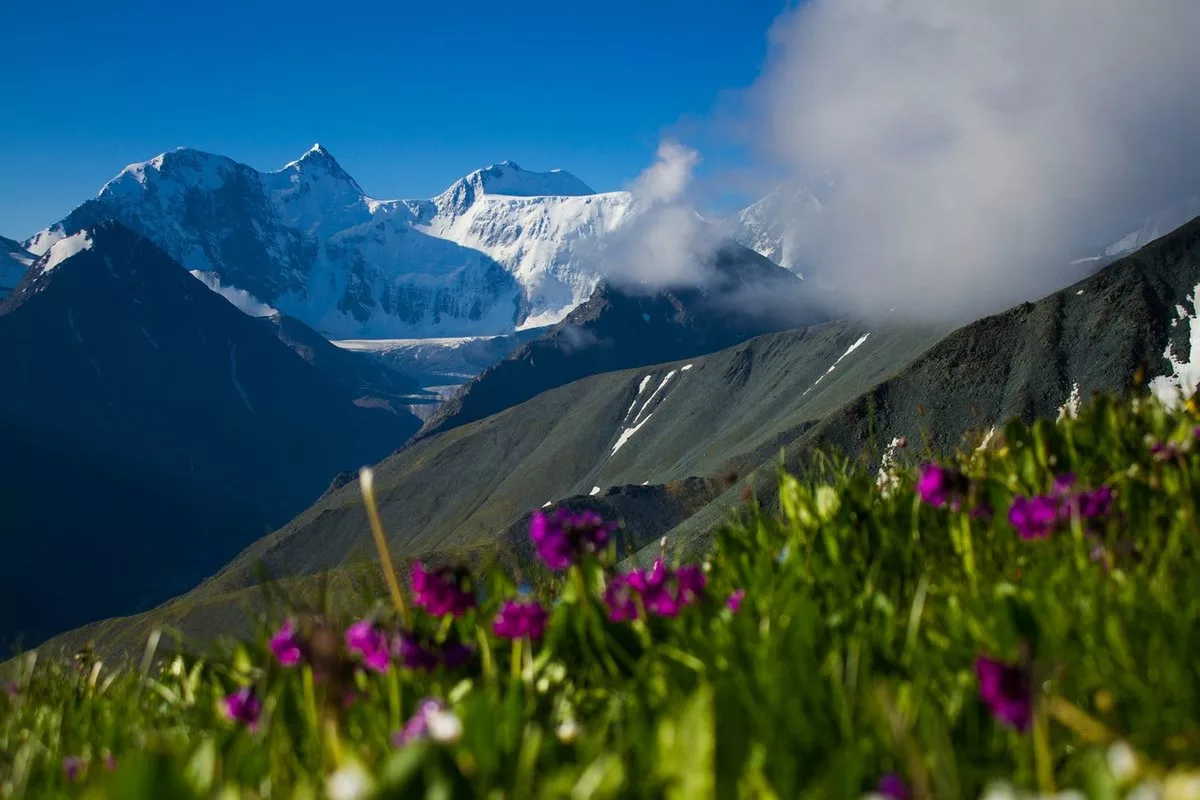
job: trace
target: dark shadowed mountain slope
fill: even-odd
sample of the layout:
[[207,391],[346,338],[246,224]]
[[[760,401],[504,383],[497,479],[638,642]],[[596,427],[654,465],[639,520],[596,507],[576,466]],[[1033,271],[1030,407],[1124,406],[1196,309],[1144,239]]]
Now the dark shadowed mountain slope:
[[600,284],[589,300],[536,340],[527,343],[468,383],[427,420],[417,438],[427,437],[491,415],[529,399],[542,392],[591,375],[712,353],[763,333],[816,322],[818,313],[804,301],[803,283],[792,274],[740,245],[728,243],[714,253],[710,280],[701,288],[668,289],[651,294],[623,290],[610,284]]
[[277,312],[268,316],[255,319],[295,352],[325,378],[343,388],[359,405],[387,408],[399,414],[407,414],[405,408],[412,400],[412,395],[419,391],[417,381],[409,375],[366,353],[340,348],[295,318]]
[[145,607],[198,580],[266,530],[284,522],[319,496],[337,473],[380,458],[397,447],[417,426],[412,415],[356,406],[354,393],[321,373],[277,338],[275,332],[206,288],[152,244],[115,223],[106,223],[60,241],[32,266],[19,286],[0,306],[0,374],[7,376],[0,398],[0,423],[5,445],[0,471],[5,557],[0,562],[0,637],[23,631],[30,641],[86,620]]

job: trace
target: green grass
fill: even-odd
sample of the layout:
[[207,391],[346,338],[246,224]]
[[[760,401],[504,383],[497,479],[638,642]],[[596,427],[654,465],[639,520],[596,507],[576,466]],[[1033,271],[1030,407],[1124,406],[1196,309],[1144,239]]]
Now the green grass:
[[[1194,405],[1171,412],[1145,397],[1126,401],[1097,398],[1074,419],[1008,427],[946,459],[972,478],[959,511],[923,504],[914,492],[917,443],[899,452],[898,483],[881,490],[878,474],[833,457],[818,457],[803,476],[781,475],[779,516],[753,510],[716,534],[703,600],[675,617],[610,623],[600,594],[608,559],[590,559],[541,591],[552,616],[543,641],[518,648],[490,632],[496,608],[517,591],[502,573],[487,576],[479,610],[456,620],[413,614],[412,626],[432,637],[474,641],[477,655],[467,667],[421,674],[393,665],[385,675],[356,670],[339,644],[299,667],[282,668],[266,646],[270,626],[253,642],[225,643],[206,656],[160,656],[152,645],[141,663],[110,667],[84,652],[72,664],[22,656],[14,695],[0,694],[0,797],[625,797],[859,797],[886,772],[901,774],[917,797],[978,797],[996,780],[1043,794],[1072,787],[1096,798],[1121,797],[1132,787],[1160,783],[1168,797],[1197,797],[1200,760],[1200,446]],[[1096,524],[1073,517],[1047,540],[1022,540],[1006,518],[1012,496],[1049,493],[1055,475],[1075,472],[1080,489],[1109,485],[1116,495],[1111,512]],[[1033,725],[1021,733],[993,718],[981,698],[973,664],[982,655],[1027,666],[1033,679]],[[428,696],[444,699],[463,725],[460,739],[395,746],[391,738]],[[223,699],[242,686],[254,686],[265,705],[255,731],[224,718]],[[335,644],[348,620],[296,609],[302,629],[332,631]],[[1134,771],[1113,770],[1109,751],[1134,752]],[[62,767],[67,757],[82,759],[81,775],[69,783]],[[379,619],[398,626],[400,615],[381,600]],[[736,588],[746,592],[738,614],[725,605]],[[338,794],[355,781],[370,788],[364,794]],[[996,512],[989,520],[971,514],[985,502]]]

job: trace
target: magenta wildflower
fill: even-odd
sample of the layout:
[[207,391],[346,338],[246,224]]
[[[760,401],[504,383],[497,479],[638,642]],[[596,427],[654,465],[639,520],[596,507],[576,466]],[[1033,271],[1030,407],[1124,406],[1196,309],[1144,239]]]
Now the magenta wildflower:
[[922,502],[937,507],[949,506],[954,510],[958,509],[969,487],[969,482],[965,475],[955,469],[930,462],[921,466],[916,488],[918,494]]
[[608,581],[605,592],[605,602],[608,607],[610,620],[614,622],[630,621],[636,619],[638,615],[638,608],[636,600],[638,589],[630,582],[630,575],[639,573],[613,575]]
[[109,772],[114,772],[117,767],[117,762],[114,756],[110,753],[106,753],[103,758],[104,769]]
[[440,617],[449,614],[460,617],[476,605],[474,585],[469,571],[461,567],[446,566],[429,569],[420,561],[415,561],[410,569],[415,606],[426,609],[432,615]]
[[745,593],[744,589],[738,589],[732,593],[727,600],[726,605],[733,613],[739,613],[740,609]]
[[252,731],[257,728],[262,708],[262,703],[252,687],[244,687],[225,698],[225,714],[228,719],[245,724]]
[[392,649],[404,667],[411,670],[432,671],[438,666],[439,659],[436,653],[411,634],[402,632],[392,641]]
[[390,660],[387,639],[383,631],[373,622],[369,620],[363,620],[350,625],[345,632],[345,641],[347,649],[360,655],[363,665],[369,669],[379,672],[387,672]]
[[643,604],[648,613],[663,617],[675,617],[684,608],[697,602],[703,591],[706,579],[699,567],[692,565],[681,567],[677,570],[666,567],[661,558],[656,560],[650,572],[636,571],[628,576],[629,584],[638,591],[642,598]]
[[293,666],[301,660],[300,642],[297,636],[292,620],[288,619],[281,626],[271,639],[269,643],[269,647],[282,666]]
[[1059,501],[1054,497],[1040,496],[1029,498],[1017,496],[1013,499],[1009,514],[1009,520],[1022,538],[1027,540],[1048,538],[1057,526],[1059,519]]
[[574,512],[564,508],[556,508],[548,514],[541,511],[535,512],[531,522],[530,535],[536,547],[539,558],[552,570],[559,571],[566,569],[579,558],[585,555],[598,553],[607,547],[615,525],[606,521],[596,512],[588,510]]
[[911,794],[908,786],[904,780],[896,773],[886,773],[880,777],[876,789],[877,794],[891,800],[909,800]]
[[1032,681],[1028,670],[1020,665],[1011,665],[981,655],[976,661],[975,668],[979,683],[979,696],[996,719],[1022,732],[1028,729],[1032,715]]
[[81,777],[84,767],[84,762],[80,757],[74,756],[69,756],[63,759],[63,772],[65,777],[68,782],[74,782]]
[[509,600],[503,604],[493,623],[493,630],[496,635],[508,639],[528,638],[535,640],[540,639],[544,633],[548,618],[546,610],[536,601],[525,602]]

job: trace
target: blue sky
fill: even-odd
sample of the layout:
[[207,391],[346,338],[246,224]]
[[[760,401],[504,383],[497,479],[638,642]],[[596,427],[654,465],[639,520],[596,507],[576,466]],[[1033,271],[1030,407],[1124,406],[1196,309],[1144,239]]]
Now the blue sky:
[[508,158],[529,169],[567,168],[600,191],[619,188],[649,163],[662,134],[688,139],[711,134],[710,115],[722,99],[753,82],[765,58],[770,24],[787,6],[786,0],[610,0],[604,3],[566,2],[316,2],[263,3],[252,0],[171,3],[122,0],[112,5],[68,0],[49,7],[36,3],[10,3],[0,16],[8,33],[0,55],[6,110],[0,123],[0,234],[21,239],[69,212],[127,164],[182,145],[222,153],[261,169],[276,169],[319,141],[376,197],[429,197],[469,170]]

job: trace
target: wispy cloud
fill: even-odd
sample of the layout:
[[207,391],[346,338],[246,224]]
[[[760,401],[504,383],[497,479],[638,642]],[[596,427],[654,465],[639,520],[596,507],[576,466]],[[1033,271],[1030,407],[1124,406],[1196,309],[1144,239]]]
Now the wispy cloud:
[[698,215],[687,201],[687,191],[700,157],[696,151],[670,139],[659,144],[655,160],[628,186],[633,198],[633,211],[616,232],[596,242],[596,251],[584,256],[595,258],[601,265],[598,270],[609,280],[626,288],[654,291],[667,286],[682,286],[703,283],[711,268],[711,259],[718,240],[716,231]]
[[824,283],[835,282],[858,312],[954,317],[994,310],[1058,286],[1066,279],[1058,269],[1074,257],[1098,250],[1136,226],[1143,217],[1200,190],[1200,88],[1200,4],[1192,0],[1006,0],[992,3],[955,0],[813,0],[776,22],[768,67],[753,91],[767,145],[791,176],[804,181],[832,175],[836,188],[804,239]]

